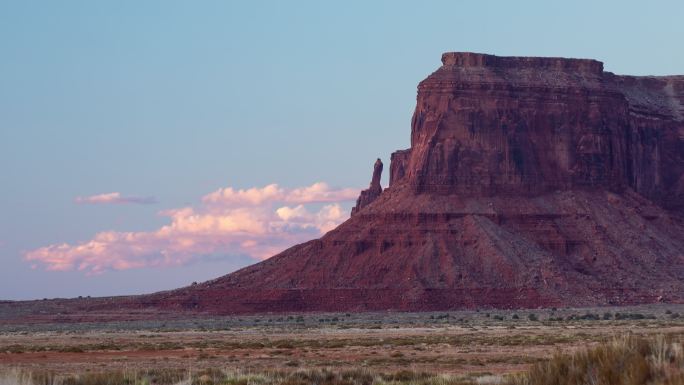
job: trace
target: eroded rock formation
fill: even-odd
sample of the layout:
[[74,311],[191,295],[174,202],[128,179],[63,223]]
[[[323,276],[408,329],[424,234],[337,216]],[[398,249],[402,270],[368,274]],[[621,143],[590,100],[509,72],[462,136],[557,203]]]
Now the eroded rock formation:
[[382,160],[378,158],[374,164],[373,172],[369,188],[365,190],[361,191],[360,195],[356,201],[356,205],[352,208],[351,215],[355,215],[359,210],[373,202],[382,192],[382,188],[380,184],[381,177],[383,169],[383,165]]
[[411,131],[411,148],[392,153],[388,189],[380,188],[381,161],[376,162],[370,188],[362,193],[351,218],[319,239],[297,245],[269,259],[220,278],[186,288],[118,301],[117,306],[183,309],[218,314],[287,311],[447,310],[460,308],[607,305],[684,301],[684,76],[645,77],[621,76],[603,71],[603,64],[594,60],[554,58],[504,57],[471,53],[445,53],[440,68],[419,84]]
[[265,261],[204,284],[150,297],[150,302],[166,307],[192,307],[220,313],[321,310],[441,310],[457,308],[567,306],[647,303],[660,301],[681,302],[684,298],[684,76],[647,77],[619,76],[604,71],[601,62],[583,59],[506,57],[469,53],[445,53],[440,68],[419,84],[416,109],[412,120],[411,147],[391,154],[390,185],[383,191],[379,184],[381,163],[377,162],[370,188],[362,193],[350,219],[323,237],[293,247]]
[[[417,106],[413,117],[410,150],[398,156],[402,165],[393,168],[409,170],[405,173],[406,182],[417,193],[457,194],[465,196],[537,195],[553,191],[580,188],[602,189],[619,192],[629,188],[667,208],[681,209],[684,198],[681,179],[684,171],[684,124],[684,77],[639,77],[619,76],[604,72],[602,62],[581,59],[500,57],[469,53],[445,53],[442,58],[443,66],[419,84]],[[392,184],[404,178],[393,175]]]

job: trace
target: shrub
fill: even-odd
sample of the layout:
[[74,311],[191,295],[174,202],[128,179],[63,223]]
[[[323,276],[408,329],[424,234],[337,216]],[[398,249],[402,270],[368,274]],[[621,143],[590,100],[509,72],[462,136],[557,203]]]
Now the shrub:
[[646,315],[639,313],[616,313],[615,315],[615,319],[618,320],[637,320],[650,319],[654,319],[657,318],[653,315],[649,314],[650,315]]
[[598,314],[586,313],[584,315],[580,317],[580,319],[585,320],[599,320],[600,318]]

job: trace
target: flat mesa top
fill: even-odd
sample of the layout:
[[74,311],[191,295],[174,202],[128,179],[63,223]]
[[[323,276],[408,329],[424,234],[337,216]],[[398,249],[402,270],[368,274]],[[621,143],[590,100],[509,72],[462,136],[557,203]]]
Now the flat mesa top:
[[599,61],[591,59],[583,59],[552,57],[532,57],[500,56],[486,54],[467,52],[447,52],[442,54],[442,62],[444,66],[469,67],[505,67],[509,68],[516,67],[545,68],[552,68],[560,70],[576,70],[584,72],[603,73],[603,63]]

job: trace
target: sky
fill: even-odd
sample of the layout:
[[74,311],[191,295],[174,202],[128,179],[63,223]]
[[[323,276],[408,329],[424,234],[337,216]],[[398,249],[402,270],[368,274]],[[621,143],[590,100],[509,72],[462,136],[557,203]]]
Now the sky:
[[133,294],[164,290],[214,278],[268,257],[296,243],[316,238],[346,219],[360,189],[368,186],[374,160],[380,156],[388,167],[390,152],[409,147],[410,121],[415,102],[417,83],[439,67],[441,52],[467,51],[516,56],[554,56],[592,58],[603,61],[608,72],[639,75],[684,74],[683,1],[286,1],[176,1],[168,0],[66,1],[0,0],[0,291],[0,300]]

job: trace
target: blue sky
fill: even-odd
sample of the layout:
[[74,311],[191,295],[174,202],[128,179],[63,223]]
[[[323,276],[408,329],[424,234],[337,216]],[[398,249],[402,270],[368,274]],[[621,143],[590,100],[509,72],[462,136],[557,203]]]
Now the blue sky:
[[[392,150],[407,148],[417,83],[438,67],[444,51],[471,51],[505,55],[585,57],[604,61],[606,70],[622,74],[684,74],[682,1],[570,1],[356,1],[334,2],[310,1],[4,1],[0,2],[0,226],[0,298],[11,299],[140,293],[171,288],[215,277],[254,262],[270,252],[319,234],[343,219],[352,204],[349,191],[367,186],[374,161],[379,156],[387,163]],[[174,249],[176,237],[189,237],[199,227],[212,229],[211,238],[197,238],[189,253],[155,255],[155,248]],[[243,216],[255,220],[253,234],[243,228],[239,237],[228,234],[231,246],[218,241],[222,231],[234,231],[232,221]],[[74,249],[97,238],[98,233],[107,235],[103,254],[90,258]],[[64,254],[51,249],[30,262],[26,253],[65,243]],[[89,197],[119,192],[117,200],[88,202]],[[62,265],[46,258],[75,258]],[[144,242],[145,252],[125,254]],[[162,235],[163,226],[174,227]],[[277,183],[276,191],[265,187]]]

